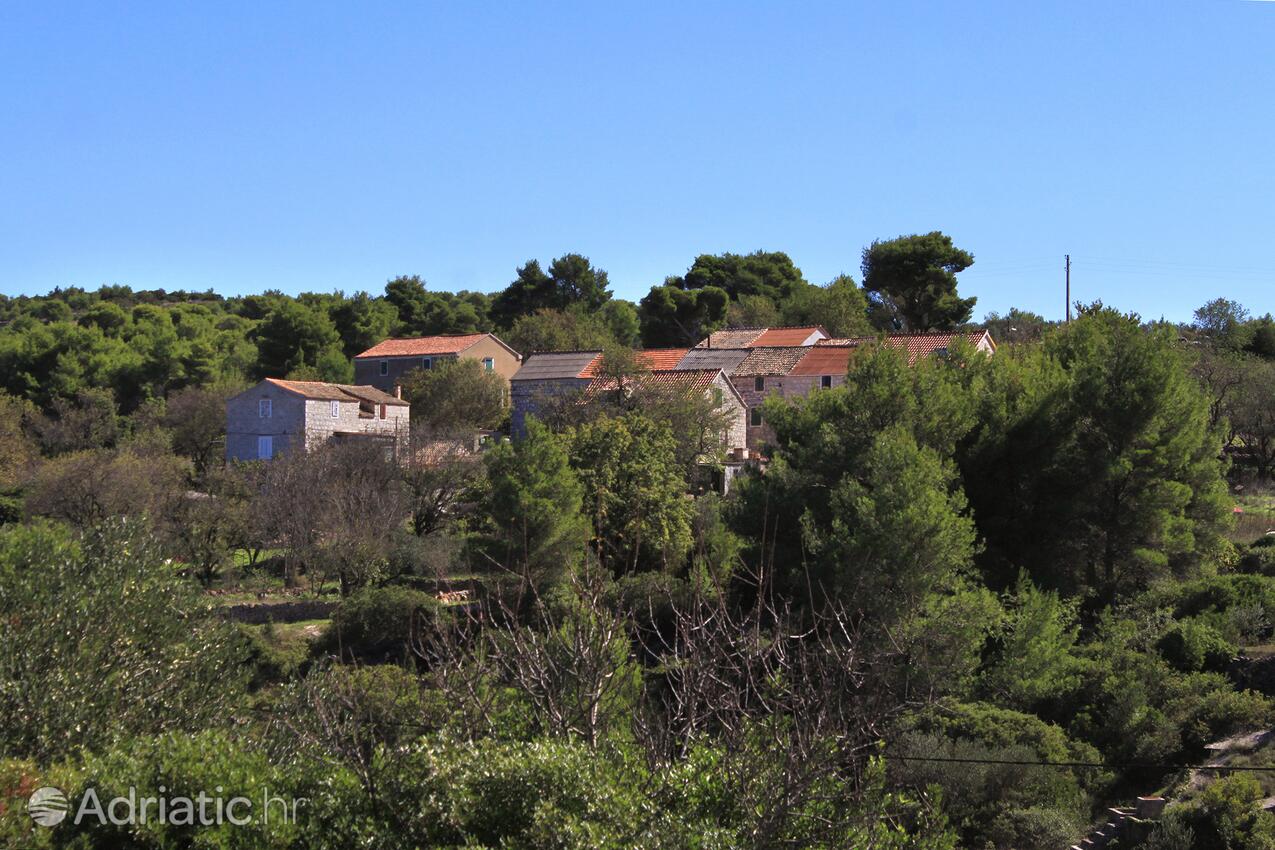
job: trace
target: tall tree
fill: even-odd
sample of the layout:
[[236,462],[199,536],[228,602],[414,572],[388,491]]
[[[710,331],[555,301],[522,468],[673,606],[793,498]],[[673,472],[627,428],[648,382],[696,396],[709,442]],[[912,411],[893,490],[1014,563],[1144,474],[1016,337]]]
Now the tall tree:
[[757,251],[744,255],[730,253],[698,256],[685,275],[668,279],[665,283],[686,290],[696,290],[714,287],[724,290],[733,302],[748,296],[762,296],[776,304],[783,303],[795,289],[807,284],[804,277],[788,255],[782,252]]
[[537,260],[531,260],[517,270],[517,277],[506,289],[493,298],[491,309],[492,318],[502,328],[511,327],[518,318],[542,309],[565,309],[576,304],[588,311],[599,310],[611,297],[607,273],[591,264],[588,258],[578,254],[568,254],[552,260],[546,273]]
[[345,359],[340,347],[340,338],[333,323],[326,313],[293,301],[283,301],[253,331],[259,354],[255,370],[255,378],[284,377],[298,370],[308,368],[314,370],[335,358]]
[[874,331],[868,317],[868,304],[862,290],[849,275],[840,275],[825,286],[819,287],[811,285],[795,287],[788,300],[781,305],[781,322],[787,325],[820,325],[834,337],[855,337],[872,335]]
[[1243,350],[1252,340],[1254,327],[1249,324],[1250,315],[1248,310],[1237,301],[1217,297],[1194,311],[1193,327],[1207,342],[1216,348],[1234,351]]
[[358,292],[351,299],[341,301],[332,307],[330,313],[341,339],[343,351],[346,357],[352,358],[390,336],[398,315],[396,306],[385,300],[374,298],[365,292]]
[[862,269],[865,289],[872,299],[901,322],[904,330],[917,331],[951,329],[969,320],[976,299],[958,297],[956,275],[974,263],[973,255],[954,246],[950,237],[938,231],[904,236],[886,241],[875,241],[862,252]]
[[434,369],[415,369],[403,378],[404,397],[411,403],[412,424],[436,435],[495,428],[505,415],[507,387],[505,379],[497,373],[485,370],[479,361],[468,357],[449,361],[437,361]]
[[711,332],[721,327],[726,320],[730,300],[726,290],[713,286],[688,291],[668,284],[654,287],[640,302],[639,311],[642,343],[648,347],[688,347],[696,344]]
[[692,508],[685,496],[686,485],[678,467],[675,442],[670,429],[637,413],[617,418],[604,418],[582,425],[568,435],[572,465],[582,481],[584,513],[593,520],[595,547],[603,564],[617,574],[653,569],[680,569],[690,548]]
[[582,490],[579,479],[569,464],[568,455],[562,439],[533,419],[528,422],[526,438],[511,444],[501,444],[486,454],[488,485],[483,514],[488,518],[488,528],[476,541],[480,566],[507,570],[531,586],[542,586],[554,583],[581,560],[588,535],[588,523],[581,513]]
[[978,428],[962,451],[961,467],[979,528],[988,545],[982,564],[994,582],[1006,586],[1025,568],[1038,585],[1090,596],[1097,605],[1140,590],[1160,576],[1188,569],[1214,547],[1229,509],[1219,452],[1223,437],[1210,426],[1210,402],[1189,373],[1173,329],[1165,326],[1142,328],[1137,318],[1096,306],[1047,339],[1044,346],[1011,358],[995,357],[963,374],[984,386]]

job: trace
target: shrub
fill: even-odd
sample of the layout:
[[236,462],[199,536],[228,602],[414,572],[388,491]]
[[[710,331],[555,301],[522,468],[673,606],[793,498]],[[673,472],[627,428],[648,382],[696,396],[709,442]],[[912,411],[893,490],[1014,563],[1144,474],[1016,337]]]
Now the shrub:
[[1219,671],[1224,669],[1236,653],[1236,646],[1229,642],[1213,627],[1199,621],[1187,619],[1177,622],[1157,641],[1156,648],[1166,660],[1176,668],[1184,672],[1195,672],[1203,670]]
[[0,532],[0,690],[0,752],[52,759],[83,749],[101,748],[126,737],[223,723],[242,694],[244,646],[232,626],[217,616],[209,600],[190,582],[177,576],[140,523],[116,520],[80,538],[47,526],[11,528]]
[[442,613],[442,606],[432,597],[422,592],[402,587],[367,588],[345,599],[333,613],[331,624],[317,646],[320,651],[348,658],[370,661],[395,661],[409,657],[412,643],[430,626],[437,622]]

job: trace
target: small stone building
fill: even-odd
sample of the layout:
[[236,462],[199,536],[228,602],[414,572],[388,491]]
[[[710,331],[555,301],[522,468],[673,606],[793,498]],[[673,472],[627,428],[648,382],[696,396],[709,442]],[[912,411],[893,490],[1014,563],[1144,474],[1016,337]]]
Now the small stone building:
[[465,358],[478,360],[490,371],[494,371],[508,381],[520,368],[521,356],[492,333],[477,333],[460,335],[439,335],[415,338],[387,339],[358,355],[354,359],[356,384],[372,386],[390,394],[408,372],[417,369],[430,369],[440,362]]
[[405,450],[410,430],[408,402],[370,386],[284,380],[269,378],[226,401],[226,459],[234,461],[267,460],[285,452],[299,449],[308,451],[332,439],[371,439],[383,442],[388,450],[398,455]]
[[526,436],[526,418],[540,413],[546,406],[564,401],[571,396],[583,393],[596,375],[596,367],[590,368],[601,356],[601,351],[572,351],[530,354],[511,381],[511,434],[516,440]]
[[765,423],[762,405],[765,399],[773,395],[786,398],[791,396],[786,386],[790,372],[811,350],[811,346],[790,346],[756,348],[749,350],[747,354],[729,374],[730,379],[744,401],[748,410],[747,429],[747,448],[758,451],[768,440],[773,439],[773,433]]

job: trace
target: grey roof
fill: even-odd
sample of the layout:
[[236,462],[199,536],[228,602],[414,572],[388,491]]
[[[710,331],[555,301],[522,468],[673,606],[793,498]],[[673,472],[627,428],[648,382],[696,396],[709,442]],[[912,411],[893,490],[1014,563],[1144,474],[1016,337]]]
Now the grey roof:
[[581,351],[577,352],[559,352],[527,354],[521,367],[511,380],[515,381],[578,378],[586,368],[601,352],[597,351]]
[[749,353],[748,349],[740,348],[696,348],[690,350],[678,363],[675,368],[680,370],[689,369],[720,369],[728,373],[732,372]]
[[787,375],[812,348],[805,346],[781,347],[760,348],[752,349],[736,368],[730,372],[731,377]]

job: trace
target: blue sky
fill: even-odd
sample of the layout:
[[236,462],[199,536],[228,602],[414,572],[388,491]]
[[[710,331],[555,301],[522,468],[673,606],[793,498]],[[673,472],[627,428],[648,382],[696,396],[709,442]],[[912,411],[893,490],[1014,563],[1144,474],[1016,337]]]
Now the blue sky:
[[977,256],[960,289],[979,298],[976,314],[1018,306],[1056,317],[1062,312],[1062,257],[1073,256],[1073,297],[1178,320],[1218,294],[1238,299],[1257,313],[1275,311],[1275,106],[1275,3],[1248,0],[940,3],[886,0],[871,3],[171,4],[0,4],[0,292],[10,295],[108,283],[240,293],[265,289],[379,291],[394,274],[420,273],[433,289],[499,289],[523,261],[580,251],[609,271],[615,292],[633,299],[704,252],[786,250],[814,283],[858,271],[860,251],[874,239],[940,228]]

